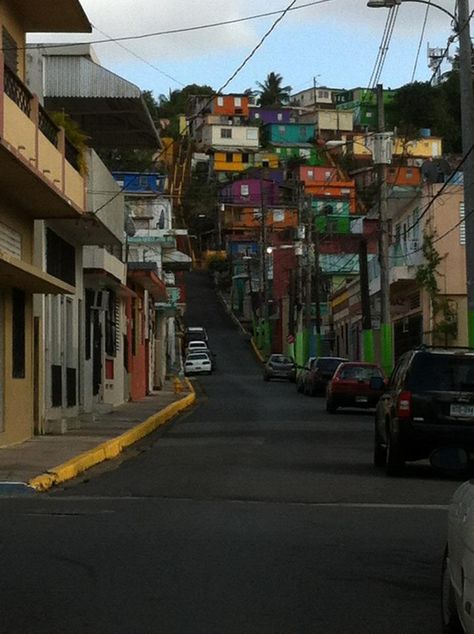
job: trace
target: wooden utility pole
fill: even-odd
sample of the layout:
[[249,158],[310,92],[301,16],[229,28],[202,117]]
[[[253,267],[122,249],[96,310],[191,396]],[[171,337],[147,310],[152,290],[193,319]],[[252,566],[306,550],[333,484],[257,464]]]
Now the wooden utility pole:
[[381,364],[387,375],[391,372],[393,364],[392,345],[392,330],[390,308],[389,250],[388,211],[386,176],[386,162],[387,158],[384,154],[385,138],[385,123],[383,93],[383,86],[378,83],[377,88],[378,133],[375,140],[377,145],[375,160],[377,167],[379,194],[379,254],[380,276],[380,336]]
[[359,244],[359,260],[360,282],[361,307],[362,317],[362,357],[364,361],[373,363],[375,360],[371,313],[368,273],[367,258],[367,243],[365,237],[361,237]]

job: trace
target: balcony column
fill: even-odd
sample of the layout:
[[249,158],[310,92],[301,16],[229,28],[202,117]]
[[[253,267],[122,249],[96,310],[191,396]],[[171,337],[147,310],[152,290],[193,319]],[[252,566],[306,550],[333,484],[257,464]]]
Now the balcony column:
[[39,104],[40,106],[38,97],[34,93],[31,103],[31,110],[30,117],[35,125],[35,157],[29,157],[30,162],[34,164],[38,170],[39,166]]
[[65,131],[63,127],[59,125],[58,139],[58,143],[57,148],[61,155],[61,181],[60,188],[63,193],[65,192],[66,178],[66,165],[65,150],[66,142]]

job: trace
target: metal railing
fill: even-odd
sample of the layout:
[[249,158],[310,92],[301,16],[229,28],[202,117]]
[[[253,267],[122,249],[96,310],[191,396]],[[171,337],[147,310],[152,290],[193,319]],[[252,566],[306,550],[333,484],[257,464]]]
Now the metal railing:
[[41,105],[39,108],[39,118],[38,125],[39,129],[48,140],[56,147],[58,146],[58,138],[59,130],[58,126],[54,123],[45,110]]
[[8,97],[13,100],[22,111],[30,118],[31,113],[31,103],[33,96],[32,94],[18,76],[6,65],[4,65],[4,90]]

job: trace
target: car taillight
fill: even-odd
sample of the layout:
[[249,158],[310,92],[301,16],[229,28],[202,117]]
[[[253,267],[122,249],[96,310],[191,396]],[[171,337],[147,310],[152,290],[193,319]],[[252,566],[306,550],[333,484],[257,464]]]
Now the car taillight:
[[398,398],[397,409],[398,418],[410,418],[412,414],[412,396],[411,392],[405,391],[400,393]]

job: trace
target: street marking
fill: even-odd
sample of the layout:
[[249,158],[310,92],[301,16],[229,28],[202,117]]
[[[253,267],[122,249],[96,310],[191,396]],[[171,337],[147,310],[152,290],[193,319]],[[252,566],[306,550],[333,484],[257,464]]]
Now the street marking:
[[105,501],[112,502],[133,502],[137,501],[160,502],[168,501],[173,502],[216,503],[221,503],[261,505],[295,507],[302,507],[336,509],[346,508],[351,509],[410,510],[445,511],[449,509],[449,504],[380,503],[348,502],[316,502],[294,501],[281,501],[257,499],[207,498],[152,496],[78,496],[47,495],[41,497],[41,502],[55,503],[66,502],[101,502]]

